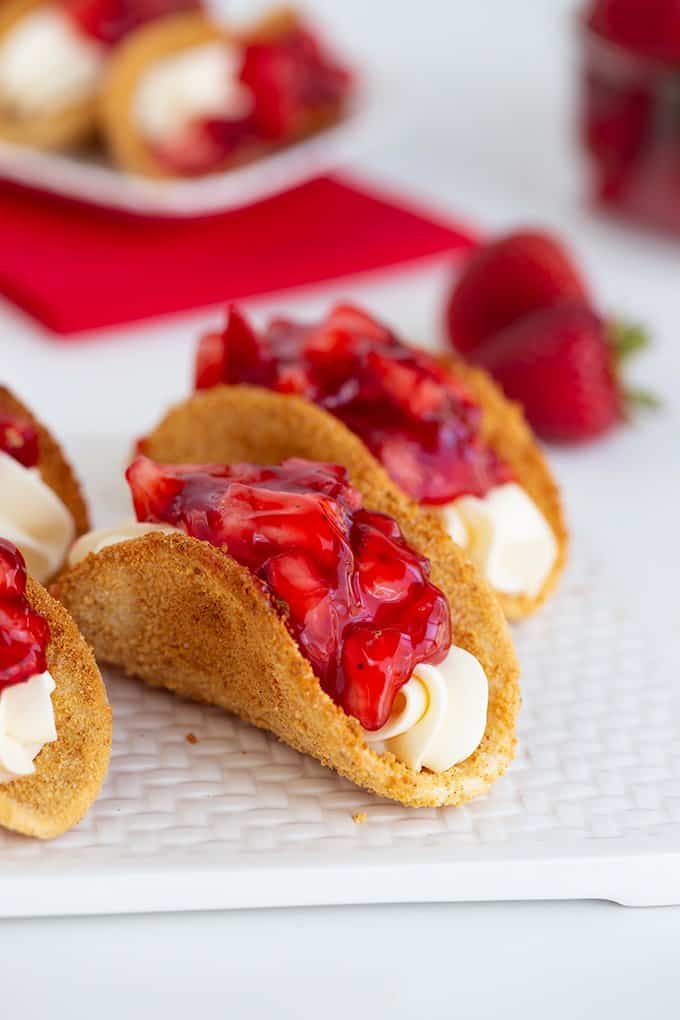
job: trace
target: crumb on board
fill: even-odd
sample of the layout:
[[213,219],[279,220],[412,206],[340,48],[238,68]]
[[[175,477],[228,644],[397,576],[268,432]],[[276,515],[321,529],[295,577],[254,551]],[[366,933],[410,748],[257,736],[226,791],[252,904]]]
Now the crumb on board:
[[364,810],[353,814],[352,819],[355,824],[360,825],[364,824],[367,820],[367,814]]
[[187,733],[185,738],[188,743],[194,745],[198,743],[198,739],[194,733],[190,732]]

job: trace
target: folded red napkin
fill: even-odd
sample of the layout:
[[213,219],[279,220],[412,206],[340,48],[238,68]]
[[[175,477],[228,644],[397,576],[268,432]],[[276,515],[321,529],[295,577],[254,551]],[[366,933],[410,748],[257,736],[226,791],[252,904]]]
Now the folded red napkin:
[[0,291],[54,332],[63,335],[314,283],[386,267],[439,253],[467,249],[473,242],[470,233],[454,224],[438,222],[427,215],[337,178],[323,177],[239,211],[185,221],[127,216],[8,187],[0,188]]

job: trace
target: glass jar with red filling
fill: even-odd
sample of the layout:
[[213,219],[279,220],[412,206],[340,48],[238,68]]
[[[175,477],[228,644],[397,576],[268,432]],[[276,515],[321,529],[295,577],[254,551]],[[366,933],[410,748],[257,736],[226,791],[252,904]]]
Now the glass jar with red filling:
[[652,227],[680,233],[680,5],[674,0],[594,0],[584,9],[580,26],[582,57],[580,108],[579,114],[581,136],[589,157],[593,198],[601,207]]

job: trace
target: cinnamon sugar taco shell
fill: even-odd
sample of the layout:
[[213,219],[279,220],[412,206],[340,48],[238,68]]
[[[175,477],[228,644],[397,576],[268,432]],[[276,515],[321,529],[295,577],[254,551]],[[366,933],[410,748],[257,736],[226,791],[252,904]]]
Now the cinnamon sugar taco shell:
[[[7,415],[27,421],[35,428],[38,434],[39,454],[38,469],[42,480],[59,498],[69,511],[73,519],[75,528],[75,536],[79,536],[88,531],[90,526],[88,510],[78,479],[59,444],[50,432],[20,400],[7,388],[0,384],[0,416]],[[2,498],[0,493],[0,510],[2,506]]]
[[[72,614],[100,660],[122,667],[128,674],[191,699],[217,705],[268,731],[359,785],[410,806],[458,805],[480,795],[505,771],[514,755],[516,721],[520,700],[518,667],[505,618],[489,587],[449,537],[438,520],[420,510],[398,490],[357,439],[330,417],[322,414],[318,441],[325,441],[337,429],[333,452],[341,453],[366,507],[393,515],[410,546],[431,560],[431,581],[443,591],[451,608],[452,642],[475,656],[488,678],[489,696],[486,728],[480,745],[469,758],[443,772],[415,771],[388,752],[380,756],[366,744],[358,721],[344,712],[325,692],[275,607],[253,575],[224,552],[179,532],[171,534],[154,533],[103,548],[62,573],[52,589]],[[273,463],[285,456],[284,421],[263,415],[257,448],[260,462]],[[311,405],[257,390],[242,390],[236,399],[253,401],[263,412],[273,403],[283,400],[296,425]],[[241,419],[244,445],[249,421]],[[220,394],[208,394],[213,403]]]
[[47,666],[56,684],[51,701],[54,706],[57,740],[45,745],[35,761],[35,773],[0,785],[0,826],[30,836],[46,839],[58,836],[78,823],[97,797],[108,768],[111,743],[111,713],[102,679],[91,651],[67,611],[36,582],[29,578],[27,593],[32,608],[43,615],[50,625],[51,637],[47,652]]
[[[156,178],[179,176],[177,172],[157,157],[134,123],[134,99],[142,77],[155,62],[201,45],[222,40],[226,43],[251,42],[273,40],[291,30],[299,21],[293,9],[284,7],[273,11],[246,30],[239,32],[223,23],[218,23],[199,13],[173,15],[139,28],[123,41],[112,56],[106,72],[99,109],[100,125],[113,158],[124,171]],[[313,110],[299,132],[283,144],[287,146],[319,132],[335,123],[342,115],[335,104]],[[258,141],[243,147],[238,153],[212,168],[211,173],[249,163],[282,146]]]
[[[0,139],[42,150],[63,150],[73,148],[90,140],[96,133],[98,98],[96,92],[77,102],[70,102],[62,108],[47,111],[26,113],[19,111],[4,98],[0,88]],[[46,0],[3,0],[0,4],[0,45],[21,20],[43,7],[49,6]]]
[[[171,409],[155,429],[142,441],[141,448],[149,457],[162,462],[193,463],[250,461],[260,463],[297,456],[315,460],[330,460],[347,466],[352,481],[361,491],[365,478],[374,478],[379,465],[362,441],[328,413],[302,398],[285,396],[255,387],[240,385],[201,391]],[[512,470],[518,481],[537,505],[553,531],[557,546],[557,556],[550,573],[537,596],[496,594],[508,619],[519,619],[533,612],[553,591],[564,568],[568,544],[568,536],[558,488],[519,406],[510,402],[485,372],[455,361],[455,372],[471,392],[482,410],[481,436]]]

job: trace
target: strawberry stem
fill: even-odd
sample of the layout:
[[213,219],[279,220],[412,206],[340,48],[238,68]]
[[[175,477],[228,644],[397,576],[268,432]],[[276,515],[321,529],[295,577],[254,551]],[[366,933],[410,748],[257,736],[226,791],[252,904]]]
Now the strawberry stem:
[[646,348],[649,343],[649,339],[644,329],[640,326],[613,321],[610,325],[610,342],[617,365],[619,365],[630,356]]
[[[609,341],[611,349],[615,373],[619,377],[622,364],[631,356],[647,347],[649,343],[649,337],[641,326],[612,321],[609,324]],[[637,408],[656,409],[661,406],[661,401],[653,392],[632,386],[619,384],[622,397],[623,416],[627,420],[632,419],[632,411]]]
[[624,387],[624,397],[627,405],[649,409],[657,409],[662,405],[662,401],[657,395],[650,391],[635,387]]

